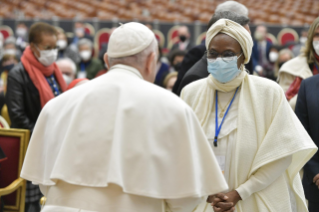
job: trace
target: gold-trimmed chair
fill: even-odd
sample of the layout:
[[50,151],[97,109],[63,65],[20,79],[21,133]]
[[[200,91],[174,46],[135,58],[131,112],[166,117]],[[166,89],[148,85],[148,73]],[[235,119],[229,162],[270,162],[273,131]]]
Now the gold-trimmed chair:
[[8,160],[1,162],[0,183],[0,197],[2,197],[4,204],[4,212],[24,212],[25,208],[25,204],[26,182],[24,179],[20,178],[20,174],[25,156],[30,137],[30,131],[22,129],[0,129],[0,145],[6,156]]
[[162,47],[163,49],[165,42],[165,38],[162,32],[158,30],[153,30],[154,33],[157,40],[158,40],[160,47]]
[[281,30],[277,36],[278,42],[280,45],[284,45],[289,42],[297,42],[299,40],[299,36],[297,32],[294,29],[290,28],[285,28]]
[[196,45],[198,45],[202,43],[203,41],[204,39],[205,41],[206,36],[206,32],[201,33],[197,38],[196,41]]
[[180,26],[173,26],[169,31],[167,37],[168,46],[166,47],[169,49],[173,48],[172,47],[176,42],[175,43],[177,36],[178,38],[178,30]]
[[4,38],[5,39],[11,36],[14,36],[13,29],[12,31],[11,27],[5,25],[1,25],[3,26],[0,26],[0,34],[1,32]]

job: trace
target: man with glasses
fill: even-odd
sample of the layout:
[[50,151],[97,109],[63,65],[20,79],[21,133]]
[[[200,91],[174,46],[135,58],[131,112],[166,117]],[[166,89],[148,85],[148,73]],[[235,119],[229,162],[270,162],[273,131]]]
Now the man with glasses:
[[[8,78],[6,101],[11,122],[11,127],[14,128],[28,129],[32,132],[39,114],[45,104],[53,98],[59,95],[66,90],[66,85],[61,72],[55,62],[58,52],[56,44],[57,40],[57,33],[54,27],[46,23],[42,23],[40,22],[32,25],[29,32],[29,40],[30,46],[27,47],[22,55],[21,62],[14,67],[9,73]],[[30,211],[35,212],[40,211],[39,201],[42,196],[38,186],[34,185],[30,182],[27,182],[26,201],[26,212]]]

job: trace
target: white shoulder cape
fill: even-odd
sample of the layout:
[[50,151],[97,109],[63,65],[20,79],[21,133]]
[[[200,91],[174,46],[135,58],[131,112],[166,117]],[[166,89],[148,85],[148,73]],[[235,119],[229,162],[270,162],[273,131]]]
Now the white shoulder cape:
[[[259,77],[248,75],[244,79],[241,86],[239,103],[237,136],[236,147],[234,158],[236,164],[234,168],[236,178],[235,189],[247,181],[260,167],[291,154],[293,159],[291,164],[284,174],[269,186],[263,190],[255,193],[246,200],[238,202],[237,207],[238,212],[243,212],[241,208],[245,204],[249,204],[244,207],[248,208],[252,201],[256,203],[260,212],[277,211],[291,212],[289,195],[287,185],[292,189],[297,201],[297,212],[308,212],[305,200],[304,193],[299,174],[300,170],[304,165],[316,152],[317,148],[300,122],[289,105],[281,88],[278,84],[269,80]],[[193,108],[205,131],[208,125],[208,119],[214,105],[215,92],[209,84],[211,82],[209,77],[190,84],[183,89],[182,94],[182,98]]]
[[280,68],[277,81],[280,81],[281,73],[287,73],[296,77],[301,77],[299,78],[305,79],[309,77],[313,76],[313,74],[309,67],[308,63],[307,62],[307,58],[304,56],[298,56],[290,60],[283,64],[284,65]]
[[122,65],[116,65],[106,74],[85,84],[66,92],[48,103],[43,109],[38,119],[28,148],[21,175],[24,178],[38,184],[53,185],[59,180],[78,185],[98,187],[106,187],[110,183],[120,185],[126,193],[164,199],[191,197],[199,197],[220,192],[229,189],[203,131],[192,109],[175,95],[159,87],[144,81],[136,69]]

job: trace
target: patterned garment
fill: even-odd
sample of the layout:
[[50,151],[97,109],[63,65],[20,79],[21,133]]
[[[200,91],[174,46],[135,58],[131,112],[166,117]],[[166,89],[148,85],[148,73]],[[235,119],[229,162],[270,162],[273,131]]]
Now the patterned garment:
[[26,198],[25,202],[28,203],[35,202],[39,202],[42,196],[43,196],[40,190],[38,185],[35,185],[33,184],[29,181],[27,181],[26,196]]

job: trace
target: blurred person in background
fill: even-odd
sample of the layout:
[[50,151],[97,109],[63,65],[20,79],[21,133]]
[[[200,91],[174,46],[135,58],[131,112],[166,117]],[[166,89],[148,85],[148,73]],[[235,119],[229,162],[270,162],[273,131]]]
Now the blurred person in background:
[[285,48],[279,51],[277,62],[276,60],[275,64],[275,71],[274,75],[277,79],[278,77],[279,69],[281,68],[283,64],[290,60],[294,58],[294,56],[292,52],[289,48]]
[[15,35],[16,37],[16,44],[20,51],[23,52],[26,47],[27,47],[28,43],[28,28],[24,22],[19,22],[16,27]]
[[162,49],[159,44],[158,47],[157,55],[158,54],[156,69],[156,75],[154,83],[159,86],[162,86],[163,88],[163,80],[165,75],[169,73],[170,69],[169,65],[162,61],[162,57],[163,57],[162,53]]
[[[21,62],[9,71],[6,98],[6,103],[11,121],[11,127],[14,128],[28,129],[32,133],[36,122],[40,112],[46,103],[66,90],[66,85],[61,72],[55,62],[57,55],[57,48],[56,44],[57,40],[57,32],[54,27],[46,23],[39,22],[32,25],[29,32],[29,41],[30,45],[25,50],[21,58]],[[27,183],[26,198],[26,203],[25,212],[39,212],[40,210],[39,201],[42,196],[38,185],[35,185],[28,181]]]
[[92,79],[96,76],[99,71],[104,70],[104,68],[100,60],[92,57],[93,45],[92,41],[88,40],[90,39],[82,38],[78,43],[78,47],[79,53],[81,60],[77,65],[77,78],[85,78]]
[[[200,60],[186,73],[181,82],[177,91],[178,95],[179,95],[184,87],[189,84],[195,81],[206,77],[209,76],[207,60],[207,54],[204,54]],[[223,11],[221,12],[215,13],[208,25],[208,30],[210,26],[211,26],[220,19],[222,19],[222,18],[231,20],[243,26],[248,32],[250,35],[250,29],[248,24],[250,20],[249,19],[248,17],[239,15],[236,13],[228,11]]]
[[74,24],[74,36],[72,40],[72,44],[77,45],[80,39],[81,39],[85,38],[91,40],[89,41],[93,41],[93,37],[88,33],[85,30],[85,26],[84,22],[78,21]]
[[295,45],[292,49],[292,51],[295,57],[296,57],[300,54],[303,47],[305,47],[306,41],[307,41],[308,33],[309,28],[306,28],[302,29],[299,40],[299,43]]
[[5,54],[11,55],[15,55],[20,61],[21,56],[21,52],[20,49],[17,48],[16,43],[16,39],[13,37],[9,37],[5,40],[4,44],[4,48],[3,55],[7,55]]
[[58,39],[56,44],[58,48],[58,59],[69,58],[75,63],[79,63],[80,61],[80,56],[79,56],[77,47],[74,45],[70,45],[68,44],[68,40],[66,34],[62,31],[58,31],[58,35],[57,37]]
[[185,26],[180,26],[178,29],[178,42],[176,43],[172,46],[171,51],[178,49],[179,50],[185,51],[189,50],[194,46],[191,41],[191,36],[188,27],[184,25]]
[[262,75],[264,71],[264,69],[266,69],[269,64],[269,51],[272,44],[267,40],[267,33],[268,31],[266,26],[264,25],[258,25],[256,28],[254,35],[254,43],[252,55],[253,71],[255,71],[258,75]]
[[275,67],[276,61],[277,61],[279,56],[279,52],[281,47],[276,45],[272,45],[269,50],[269,54],[268,59],[269,57],[269,63],[264,65],[264,67],[262,71],[259,75],[260,76],[262,76],[271,80],[276,80],[275,73]]
[[[194,47],[187,52],[181,65],[181,69],[178,73],[177,81],[176,82],[173,88],[173,92],[178,95],[180,94],[179,87],[182,80],[185,75],[191,68],[194,65],[205,55],[206,48],[204,43],[201,43],[201,44]],[[215,13],[219,13],[223,11],[227,11],[231,12],[236,13],[243,16],[248,17],[248,12],[249,12],[247,7],[240,3],[235,1],[225,1],[217,6]],[[248,70],[252,72],[253,71],[252,66],[252,62],[250,61],[249,63],[245,65]]]
[[180,71],[182,62],[186,54],[186,51],[179,50],[175,50],[171,52],[169,58],[170,66],[171,64],[170,72],[178,72]]
[[163,87],[170,91],[172,91],[174,85],[177,79],[177,74],[179,73],[175,72],[170,72],[172,73],[167,74],[164,79],[163,83]]
[[314,21],[310,27],[308,34],[308,36],[305,47],[300,55],[296,57],[282,65],[279,71],[278,78],[279,85],[282,87],[286,95],[287,99],[294,111],[295,107],[299,88],[302,80],[318,74],[319,68],[319,17],[314,20]]
[[64,79],[67,85],[69,85],[76,77],[76,71],[77,73],[76,65],[71,59],[67,58],[62,58],[64,59],[59,59],[56,63],[56,64],[59,68],[62,73]]
[[[0,114],[1,114],[2,109],[5,104],[5,96],[7,89],[7,84],[8,74],[13,67],[18,63],[18,59],[13,55],[5,55],[2,59],[1,63],[0,72]],[[5,117],[8,123],[9,121],[10,123],[9,117]]]
[[0,61],[2,59],[3,55],[3,50],[4,42],[4,38],[2,33],[0,33]]

